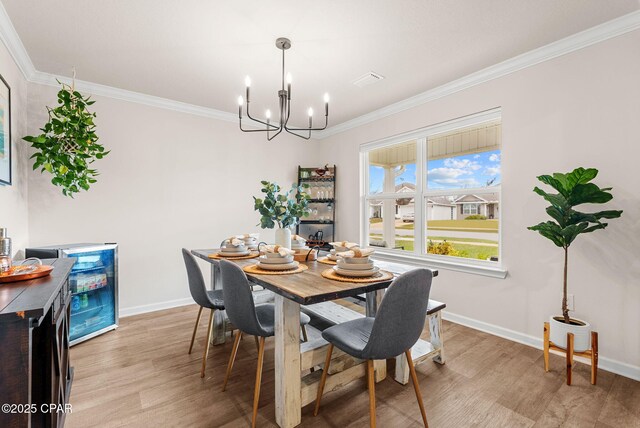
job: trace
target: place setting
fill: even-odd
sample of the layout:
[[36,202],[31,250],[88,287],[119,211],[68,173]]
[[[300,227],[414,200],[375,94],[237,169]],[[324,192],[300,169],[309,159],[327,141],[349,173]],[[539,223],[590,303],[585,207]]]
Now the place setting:
[[282,275],[299,273],[309,269],[306,265],[300,263],[293,259],[297,251],[278,245],[265,245],[263,244],[259,246],[260,255],[257,263],[243,267],[243,269],[246,273],[272,275]]
[[[343,282],[367,283],[393,279],[393,274],[387,271],[382,270],[374,264],[370,257],[375,250],[370,248],[362,249],[356,246],[338,245],[334,247],[335,266],[329,269],[324,270],[321,274],[325,278]],[[337,251],[340,250],[347,249],[344,251]],[[330,253],[329,257],[333,256]]]
[[329,265],[336,265],[338,260],[339,254],[350,250],[354,248],[359,247],[359,244],[353,242],[343,241],[338,242],[332,242],[329,244],[333,247],[330,251],[328,255],[323,257],[318,258],[317,262]]
[[236,235],[222,241],[220,248],[216,253],[210,254],[208,257],[212,259],[232,259],[237,260],[257,258],[260,254],[258,250],[258,243],[259,233],[251,233],[253,234]]

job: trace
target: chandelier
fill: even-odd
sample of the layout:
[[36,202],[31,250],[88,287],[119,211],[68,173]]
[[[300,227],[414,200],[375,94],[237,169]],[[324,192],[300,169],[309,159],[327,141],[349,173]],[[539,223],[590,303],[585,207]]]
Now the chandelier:
[[[304,128],[291,127],[288,125],[291,109],[291,87],[292,77],[289,72],[286,76],[286,90],[285,87],[285,51],[291,47],[291,40],[281,37],[276,40],[276,47],[282,51],[282,88],[278,91],[279,105],[279,117],[275,124],[271,122],[271,111],[266,109],[264,121],[251,116],[250,111],[250,91],[251,81],[248,75],[245,80],[246,92],[245,100],[242,96],[238,97],[239,111],[239,121],[240,129],[244,132],[266,132],[268,142],[274,138],[284,130],[289,133],[307,140],[311,137],[311,131],[318,131],[326,129],[328,124],[328,116],[329,96],[325,93],[324,97],[325,111],[325,122],[323,127],[317,128],[313,128],[313,108],[308,108],[308,127]],[[243,111],[243,105],[246,100],[246,116],[254,123],[260,124],[256,129],[245,129],[242,127]]]

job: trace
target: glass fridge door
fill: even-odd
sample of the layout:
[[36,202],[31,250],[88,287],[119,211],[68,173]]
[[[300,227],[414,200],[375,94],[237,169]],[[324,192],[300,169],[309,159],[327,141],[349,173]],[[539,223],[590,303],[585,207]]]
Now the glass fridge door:
[[92,337],[102,332],[110,329],[117,324],[116,301],[116,282],[117,274],[115,246],[88,249],[69,249],[64,251],[65,257],[76,257],[77,261],[71,271],[69,281],[72,295],[71,302],[70,339],[72,343],[84,338]]

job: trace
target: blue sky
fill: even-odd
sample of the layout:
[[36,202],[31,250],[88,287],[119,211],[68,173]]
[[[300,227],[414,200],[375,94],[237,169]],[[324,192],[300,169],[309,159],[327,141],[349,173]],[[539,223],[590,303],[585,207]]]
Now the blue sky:
[[[428,175],[428,189],[452,189],[485,187],[492,179],[494,184],[501,183],[500,164],[501,157],[500,150],[491,151],[429,161],[427,165]],[[369,171],[370,189],[372,193],[382,192],[384,176],[383,168],[371,166]],[[395,178],[396,185],[405,182],[416,183],[415,164],[409,164],[403,173]]]

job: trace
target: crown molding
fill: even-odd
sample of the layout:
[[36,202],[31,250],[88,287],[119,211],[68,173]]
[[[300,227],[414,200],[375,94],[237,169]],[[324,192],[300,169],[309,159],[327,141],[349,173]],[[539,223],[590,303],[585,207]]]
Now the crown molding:
[[[75,88],[81,92],[145,105],[174,111],[208,118],[237,123],[238,119],[237,113],[235,114],[169,99],[95,83],[76,79],[75,82]],[[28,80],[33,83],[51,86],[58,86],[58,81],[70,84],[71,80],[69,77],[56,75],[37,71]]]
[[[530,51],[419,94],[315,133],[315,139],[323,139],[421,105],[489,81],[524,69],[640,28],[640,10],[628,14]],[[76,80],[76,87],[83,92],[204,117],[231,122],[237,122],[237,114],[219,110],[90,82]],[[69,78],[42,72],[36,70],[4,7],[0,1],[0,39],[6,46],[27,81],[47,85],[57,86],[56,79],[65,82],[69,82]]]
[[13,59],[27,81],[36,71],[36,70],[31,60],[8,15],[2,3],[0,1],[0,40],[4,43]]
[[421,105],[472,87],[507,75],[558,57],[640,28],[640,10],[639,10],[604,23],[522,54],[427,91],[331,127],[314,135],[318,139],[323,139]]

